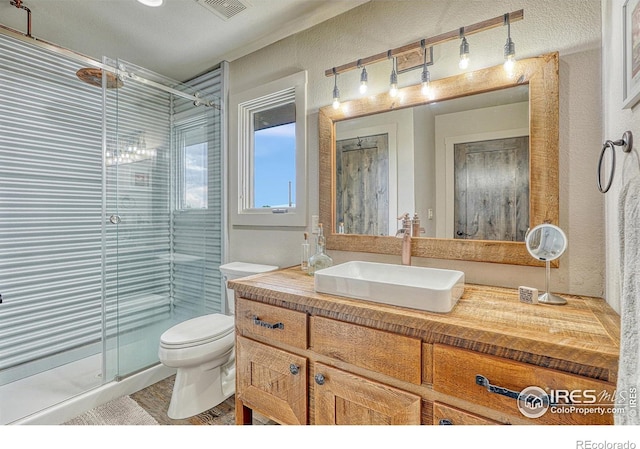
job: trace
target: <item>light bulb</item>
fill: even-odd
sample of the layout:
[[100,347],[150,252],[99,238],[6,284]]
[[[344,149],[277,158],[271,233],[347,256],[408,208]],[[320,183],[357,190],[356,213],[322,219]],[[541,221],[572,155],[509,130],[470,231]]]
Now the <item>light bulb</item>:
[[421,76],[421,82],[422,84],[421,89],[421,93],[425,96],[430,96],[431,92],[430,83],[430,74],[427,68],[426,62],[425,61],[424,69]]
[[398,93],[398,87],[397,74],[395,68],[395,60],[394,58],[392,72],[390,76],[390,89],[389,93],[391,97],[396,97]]
[[514,57],[510,57],[505,60],[505,61],[503,66],[506,72],[510,75],[512,75],[514,70],[515,64],[515,59]]
[[469,58],[467,54],[463,54],[465,55],[461,55],[459,62],[459,68],[465,70],[463,69],[467,69],[469,64]]
[[340,106],[340,100],[339,102],[340,95],[339,90],[337,84],[337,74],[335,68],[334,69],[334,81],[333,98],[333,102],[332,104],[334,109],[338,109]]
[[510,76],[512,74],[515,64],[515,45],[509,34],[506,43],[504,47],[504,57],[505,59],[504,68]]
[[460,69],[467,69],[469,64],[469,46],[468,42],[464,36],[463,35],[462,40],[460,46],[460,56],[459,65]]
[[368,75],[364,66],[361,73],[360,81],[360,85],[359,90],[361,94],[365,94],[367,92],[368,84]]

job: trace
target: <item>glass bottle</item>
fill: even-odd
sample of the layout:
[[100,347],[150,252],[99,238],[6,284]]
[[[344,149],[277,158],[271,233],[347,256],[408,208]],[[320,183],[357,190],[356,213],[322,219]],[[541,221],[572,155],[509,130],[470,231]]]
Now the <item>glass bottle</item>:
[[315,271],[325,268],[327,268],[333,265],[333,259],[325,253],[325,238],[323,234],[323,225],[319,223],[319,232],[317,237],[316,246],[316,253],[310,257],[309,264],[308,275],[314,275]]
[[309,266],[309,248],[310,246],[308,240],[308,234],[306,231],[304,234],[304,239],[302,244],[301,263],[301,270],[307,272],[308,272]]

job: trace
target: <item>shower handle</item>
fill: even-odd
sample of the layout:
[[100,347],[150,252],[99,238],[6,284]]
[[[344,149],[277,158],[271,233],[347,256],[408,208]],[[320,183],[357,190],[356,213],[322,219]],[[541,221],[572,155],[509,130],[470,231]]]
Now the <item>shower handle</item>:
[[109,217],[109,219],[110,223],[114,224],[118,224],[121,222],[121,218],[119,215],[115,214],[114,214]]

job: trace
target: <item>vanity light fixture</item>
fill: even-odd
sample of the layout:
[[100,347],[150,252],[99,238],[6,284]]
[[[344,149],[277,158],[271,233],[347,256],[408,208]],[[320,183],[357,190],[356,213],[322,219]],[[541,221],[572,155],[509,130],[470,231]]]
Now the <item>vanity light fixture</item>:
[[464,34],[464,27],[461,27],[459,33],[461,40],[460,49],[460,53],[459,68],[463,70],[467,69],[469,64],[469,45],[467,40]]
[[[423,50],[423,57],[424,55],[423,64],[423,70],[421,76],[421,91],[424,96],[429,98],[429,99],[433,98],[433,95],[431,87],[430,73],[428,69],[427,58],[427,49],[424,38],[421,43]],[[429,47],[431,54],[430,60],[433,60],[433,47]]]
[[[366,67],[362,66],[362,70],[360,77],[360,85],[359,89],[360,93],[364,95],[367,91],[368,85],[368,74],[366,70]],[[361,65],[360,60],[358,60],[358,67],[360,67]]]
[[136,0],[146,6],[155,7],[161,6],[163,4],[163,0]]
[[[359,91],[363,96],[368,89],[368,74],[365,66],[388,60],[392,60],[392,69],[390,77],[390,96],[395,97],[400,93],[398,89],[398,74],[418,68],[422,69],[421,80],[423,94],[430,100],[434,100],[436,93],[432,88],[431,75],[427,67],[433,64],[433,47],[452,41],[460,40],[460,58],[459,65],[460,69],[465,70],[469,67],[470,52],[466,34],[471,35],[507,25],[508,37],[504,48],[505,70],[511,70],[515,61],[515,45],[511,39],[510,32],[510,24],[524,19],[524,10],[520,9],[472,24],[454,29],[428,38],[385,51],[335,67],[326,69],[324,73],[326,77],[335,76],[353,70],[361,70]],[[336,85],[334,89],[334,107],[339,108],[339,93]],[[426,58],[428,48],[430,57]],[[510,78],[513,73],[509,73]]]
[[338,75],[335,68],[333,68],[334,78],[333,99],[333,108],[337,110],[340,106],[340,95],[339,90],[337,84],[337,77]]
[[391,97],[396,97],[398,93],[398,79],[396,69],[396,58],[391,57],[391,50],[387,52],[389,60],[390,58],[392,62],[392,71],[390,77],[390,88],[389,93]]
[[504,67],[508,74],[512,75],[516,59],[515,58],[515,45],[510,35],[510,23],[509,14],[504,14],[504,22],[507,26],[508,35],[506,43],[504,46],[504,59],[505,57]]

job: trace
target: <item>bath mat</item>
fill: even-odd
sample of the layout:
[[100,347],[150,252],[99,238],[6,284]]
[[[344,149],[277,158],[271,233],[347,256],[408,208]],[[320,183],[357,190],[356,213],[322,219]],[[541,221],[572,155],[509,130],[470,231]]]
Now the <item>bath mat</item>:
[[123,396],[88,411],[64,423],[64,425],[158,425],[158,422],[141,407],[134,400],[127,396]]

